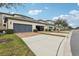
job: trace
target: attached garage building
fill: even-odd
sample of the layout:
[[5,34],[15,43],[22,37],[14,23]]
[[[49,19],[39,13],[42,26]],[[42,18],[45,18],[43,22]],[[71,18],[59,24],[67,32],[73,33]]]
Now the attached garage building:
[[18,14],[10,14],[4,13],[0,13],[0,25],[1,23],[0,29],[6,30],[9,29],[13,29],[15,33],[16,31],[17,33],[20,32],[33,32],[34,29],[37,29],[39,31],[45,31],[43,30],[48,29],[49,25],[48,24],[50,23],[42,22],[37,21],[39,20],[34,20],[33,18],[26,16]]
[[14,32],[32,32],[32,25],[20,24],[15,23],[14,22],[13,27]]
[[16,33],[23,32],[33,32],[34,29],[37,29],[39,31],[44,31],[46,29],[47,25],[44,23],[39,22],[33,19],[29,18],[26,17],[25,19],[17,17],[5,17],[8,19],[7,24],[7,29],[13,29],[15,33],[16,31]]

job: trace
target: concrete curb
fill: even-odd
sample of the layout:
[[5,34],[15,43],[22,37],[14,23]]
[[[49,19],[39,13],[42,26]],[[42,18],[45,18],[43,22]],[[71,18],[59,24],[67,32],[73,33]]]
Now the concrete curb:
[[64,50],[64,47],[66,39],[66,36],[62,41],[58,52],[57,56],[63,56],[64,52],[63,54]]
[[66,39],[64,50],[64,54],[62,55],[67,56],[72,56],[70,43],[71,38],[72,34],[72,31],[71,31]]
[[72,33],[72,31],[71,31],[68,36],[65,37],[62,43],[58,52],[58,55],[56,56],[72,56],[70,45],[70,41]]

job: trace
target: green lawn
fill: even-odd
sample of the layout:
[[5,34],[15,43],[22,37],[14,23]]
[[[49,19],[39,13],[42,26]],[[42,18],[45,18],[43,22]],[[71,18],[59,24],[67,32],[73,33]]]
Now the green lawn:
[[0,35],[0,56],[34,56],[35,55],[28,47],[19,37],[14,34],[3,34],[5,35]]

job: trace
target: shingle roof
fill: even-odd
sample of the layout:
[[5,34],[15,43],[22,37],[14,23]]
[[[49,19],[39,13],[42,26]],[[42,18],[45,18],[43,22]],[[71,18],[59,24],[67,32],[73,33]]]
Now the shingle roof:
[[23,16],[21,17],[26,17],[32,19],[34,18],[32,18],[24,15],[18,14],[12,14],[14,15]]
[[[12,14],[8,13],[0,12],[0,14],[12,15],[9,17],[6,16],[6,18],[19,20],[23,21],[27,21],[36,23],[47,24],[52,25],[54,24],[50,24],[45,20],[36,20],[30,17],[19,14]],[[21,17],[15,17],[15,15],[19,16]],[[29,20],[27,19],[25,18],[29,18]],[[11,16],[12,16],[12,17],[11,18]]]
[[14,12],[14,14],[8,13],[0,12],[0,14],[4,14],[14,16],[16,15],[29,18],[32,19],[33,19],[33,18],[23,15],[19,14],[15,14]]
[[0,14],[4,14],[13,16],[13,14],[8,13],[0,12]]
[[23,19],[16,17],[6,17],[6,18],[11,19],[15,20],[13,19],[24,21],[33,22],[36,23],[45,24],[47,23],[43,23],[36,20],[29,20]]

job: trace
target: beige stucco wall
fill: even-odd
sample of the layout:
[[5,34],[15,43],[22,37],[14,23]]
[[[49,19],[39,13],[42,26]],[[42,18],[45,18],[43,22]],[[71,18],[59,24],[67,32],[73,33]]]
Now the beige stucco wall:
[[[3,14],[0,15],[0,16],[2,19],[1,24],[2,22],[2,28],[7,29],[7,24],[8,23],[4,23],[4,18],[7,17],[11,17],[11,15]],[[3,25],[3,24],[6,24],[5,28]],[[1,15],[2,15],[2,16],[1,17]]]
[[0,14],[0,31],[2,28],[2,14]]
[[3,30],[7,28],[6,26],[4,28],[3,24],[6,24],[7,25],[8,24],[4,23],[4,17],[9,15],[0,14],[0,31],[2,29]]
[[35,29],[36,29],[36,25],[43,26],[44,26],[44,29],[47,29],[47,25],[43,24],[36,23],[24,21],[16,20],[8,19],[8,29],[13,29],[13,23],[24,24],[32,25],[32,32],[34,28]]

